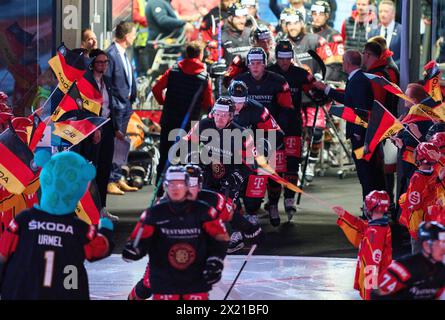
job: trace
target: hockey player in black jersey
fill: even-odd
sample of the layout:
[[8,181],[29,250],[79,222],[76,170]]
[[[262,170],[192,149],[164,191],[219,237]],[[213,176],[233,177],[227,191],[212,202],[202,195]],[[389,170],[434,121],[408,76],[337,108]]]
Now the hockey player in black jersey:
[[393,261],[379,279],[378,289],[372,292],[372,299],[380,300],[383,299],[390,300],[394,299],[407,300],[420,300],[445,299],[445,227],[437,222],[424,222],[419,226],[418,235],[422,248],[420,253],[412,255]]
[[[249,98],[258,102],[268,109],[272,117],[277,120],[277,123],[284,132],[284,138],[280,141],[280,136],[277,136],[275,155],[275,168],[278,173],[286,172],[286,158],[284,144],[291,135],[286,131],[292,126],[295,126],[297,123],[292,122],[292,109],[294,109],[289,85],[283,76],[271,71],[266,70],[266,53],[260,48],[252,48],[247,55],[247,59],[249,71],[235,78],[235,80],[242,81],[247,85]],[[268,208],[270,220],[273,226],[279,226],[280,220],[278,209],[278,203],[281,192],[281,185],[269,179],[268,186],[269,207]],[[291,147],[298,148],[295,140]]]
[[[292,120],[288,122],[289,126],[286,129],[287,138],[285,140],[285,146],[287,165],[287,171],[283,177],[289,181],[298,186],[298,173],[301,161],[303,128],[302,109],[303,93],[310,90],[313,77],[304,69],[295,65],[293,60],[294,52],[290,40],[282,40],[278,42],[276,49],[276,58],[277,62],[267,69],[283,76],[289,84],[294,108],[288,112]],[[295,192],[285,188],[284,195],[284,205],[289,222],[296,211],[294,200]]]
[[84,260],[95,261],[108,257],[114,245],[111,240],[113,225],[109,219],[104,218],[100,220],[99,227],[85,223],[76,216],[75,211],[77,204],[87,189],[89,181],[95,177],[95,168],[82,157],[74,152],[62,152],[51,157],[45,150],[37,153],[34,160],[35,164],[43,168],[40,174],[41,198],[39,205],[23,211],[12,220],[7,229],[0,239],[0,271],[1,299],[6,300],[68,300],[89,299],[88,277],[84,265]]
[[[167,171],[164,183],[167,194],[168,200],[145,210],[130,237],[123,251],[124,260],[138,260],[149,254],[149,265],[147,270],[148,284],[152,291],[154,300],[207,300],[209,292],[214,284],[221,279],[228,239],[228,235],[216,209],[200,201],[187,199],[188,195],[188,175],[182,166],[171,166]],[[139,234],[140,238],[139,243],[134,243]]]

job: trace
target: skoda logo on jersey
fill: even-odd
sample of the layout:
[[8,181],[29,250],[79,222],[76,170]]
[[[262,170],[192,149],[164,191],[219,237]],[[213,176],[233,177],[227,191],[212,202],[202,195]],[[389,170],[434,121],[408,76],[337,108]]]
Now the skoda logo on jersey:
[[38,230],[51,231],[55,231],[63,233],[67,233],[74,234],[72,225],[66,225],[61,223],[47,222],[46,222],[31,220],[28,225],[29,230]]
[[184,243],[180,243],[172,246],[168,253],[168,259],[170,264],[176,269],[180,270],[184,270],[188,268],[196,259],[196,250],[190,244]]

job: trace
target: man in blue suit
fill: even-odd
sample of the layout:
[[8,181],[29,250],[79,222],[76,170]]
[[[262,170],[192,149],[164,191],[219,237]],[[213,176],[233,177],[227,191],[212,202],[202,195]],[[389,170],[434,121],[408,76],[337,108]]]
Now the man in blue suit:
[[402,35],[402,27],[400,23],[395,22],[396,8],[394,2],[390,0],[384,0],[380,2],[379,9],[379,18],[380,24],[378,28],[372,30],[369,34],[369,38],[376,36],[380,36],[384,37],[387,43],[387,47],[394,53],[393,58],[398,67],[400,66],[401,43]]
[[[111,80],[112,97],[111,98],[113,107],[113,117],[116,139],[124,140],[130,118],[132,114],[132,104],[135,100],[136,96],[136,85],[133,68],[129,59],[126,53],[127,49],[132,46],[136,36],[136,28],[131,22],[122,22],[117,25],[115,33],[115,40],[106,51],[109,57],[109,66],[106,74]],[[128,186],[122,178],[121,169],[113,163],[113,168],[108,187],[108,192],[112,194],[124,194],[124,191],[136,191],[139,189]]]
[[[349,75],[344,93],[335,90],[321,82],[317,82],[313,85],[319,89],[324,91],[326,95],[338,102],[346,106],[356,109],[371,111],[373,106],[374,97],[371,83],[360,68],[362,64],[362,57],[359,51],[353,50],[347,50],[343,57],[343,70]],[[369,193],[374,190],[385,190],[385,182],[381,149],[376,149],[373,155],[369,162],[365,160],[358,160],[355,156],[354,152],[352,153],[360,183],[362,187],[362,193],[363,199]],[[346,126],[346,138],[350,139],[353,150],[357,149],[364,146],[366,131],[364,127],[348,122]]]

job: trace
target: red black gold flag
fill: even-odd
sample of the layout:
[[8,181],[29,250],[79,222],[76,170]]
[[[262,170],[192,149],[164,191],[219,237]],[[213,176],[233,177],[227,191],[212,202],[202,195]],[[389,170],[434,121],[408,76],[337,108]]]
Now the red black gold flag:
[[363,118],[367,117],[364,110],[363,115],[359,116],[356,111],[352,108],[344,106],[345,107],[335,106],[331,106],[330,110],[329,108],[329,113],[340,118],[345,120],[348,122],[356,124],[366,128],[368,127],[368,124]]
[[100,115],[101,108],[103,100],[102,94],[91,81],[90,77],[86,78],[85,76],[78,80],[77,85],[83,100],[83,107],[96,115]]
[[404,128],[403,124],[398,120],[382,105],[378,101],[374,100],[373,109],[371,113],[366,132],[365,141],[364,147],[354,150],[357,159],[362,159],[368,161],[370,160],[378,144],[382,141],[388,138],[398,132]]
[[91,224],[95,225],[99,224],[100,217],[101,203],[100,197],[97,186],[93,179],[89,184],[89,186],[83,197],[82,197],[77,206],[75,211],[78,217],[82,220],[91,225]]
[[65,93],[69,90],[73,82],[78,80],[83,77],[83,76],[86,71],[86,66],[85,61],[83,56],[73,52],[67,48],[62,44],[57,50],[57,55],[50,59],[48,62],[51,68],[55,74],[59,82],[59,88]]
[[55,129],[53,133],[54,134],[68,141],[72,144],[75,145],[79,143],[93,132],[99,128],[106,123],[109,119],[104,118],[100,117],[91,117],[81,120],[70,120],[58,122],[54,123]]
[[442,95],[440,83],[441,77],[441,72],[439,66],[434,60],[427,63],[424,67],[424,78],[425,82],[424,87],[425,91],[437,102],[441,102],[443,98]]
[[35,113],[28,117],[33,121],[32,131],[31,129],[31,131],[28,136],[29,136],[29,147],[32,152],[34,152],[37,145],[42,139],[44,135],[44,133],[47,125],[43,120],[42,122],[41,118]]
[[50,119],[54,122],[57,121],[61,116],[67,112],[72,111],[79,110],[83,109],[83,101],[80,94],[75,81],[73,83],[67,93],[66,93],[53,113]]
[[395,84],[391,82],[384,78],[384,77],[368,73],[364,73],[370,80],[378,84],[384,88],[386,90],[402,99],[412,103],[412,104],[416,104],[415,103],[412,99],[405,95],[403,91]]
[[17,135],[13,128],[10,125],[10,128],[4,131],[0,136],[0,184],[4,186],[10,193],[21,194],[32,180],[35,178],[35,173],[31,166],[34,156],[32,152],[29,148]]

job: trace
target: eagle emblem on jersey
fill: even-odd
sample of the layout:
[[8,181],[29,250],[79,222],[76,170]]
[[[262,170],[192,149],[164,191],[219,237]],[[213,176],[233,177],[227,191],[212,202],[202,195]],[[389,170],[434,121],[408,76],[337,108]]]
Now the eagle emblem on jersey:
[[186,243],[180,243],[172,246],[168,253],[168,259],[170,264],[176,269],[180,270],[184,270],[188,268],[196,259],[196,250],[190,245]]
[[220,179],[224,177],[226,173],[225,167],[223,164],[217,163],[212,163],[212,176],[216,179]]

